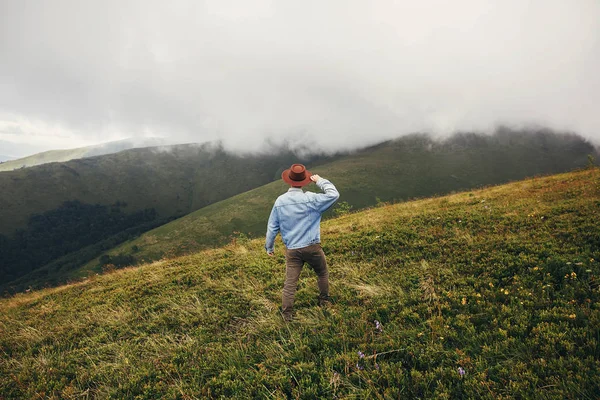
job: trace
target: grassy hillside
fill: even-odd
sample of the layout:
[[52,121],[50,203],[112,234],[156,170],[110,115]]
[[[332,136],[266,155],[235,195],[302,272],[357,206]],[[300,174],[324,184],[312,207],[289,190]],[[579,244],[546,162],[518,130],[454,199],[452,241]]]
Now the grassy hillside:
[[[516,180],[529,176],[561,172],[586,165],[588,151],[592,153],[594,148],[585,146],[574,137],[565,137],[543,134],[537,136],[511,132],[498,132],[495,136],[458,135],[440,143],[422,135],[409,136],[368,149],[315,168],[311,172],[320,174],[335,183],[341,194],[340,202],[346,202],[356,210],[382,202],[401,201]],[[180,255],[208,247],[220,246],[239,235],[263,236],[269,213],[276,197],[289,188],[280,180],[211,205],[148,232],[105,253],[113,258],[122,253],[141,261],[157,260],[164,256]],[[99,258],[95,258],[76,274],[81,278],[91,271],[99,272]],[[317,190],[312,184],[308,190]]]
[[600,391],[600,289],[600,171],[596,169],[512,183],[508,185],[371,209],[324,222],[322,232],[324,249],[328,255],[333,305],[324,309],[317,307],[315,277],[307,268],[302,274],[297,295],[297,319],[284,325],[278,313],[284,270],[283,247],[278,243],[275,259],[265,256],[262,240],[240,240],[225,247],[93,277],[81,283],[0,299],[0,398],[62,397],[165,398],[498,398],[538,398],[593,399]]

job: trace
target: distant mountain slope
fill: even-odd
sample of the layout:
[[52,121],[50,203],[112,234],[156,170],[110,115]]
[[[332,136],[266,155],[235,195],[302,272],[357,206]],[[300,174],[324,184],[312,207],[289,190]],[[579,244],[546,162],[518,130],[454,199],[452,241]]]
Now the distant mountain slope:
[[301,274],[296,300],[296,321],[284,325],[278,312],[284,276],[283,246],[278,242],[274,259],[265,255],[262,240],[240,240],[226,247],[97,276],[72,285],[0,299],[0,398],[312,398],[365,399],[389,398],[490,399],[594,399],[600,391],[600,353],[599,349],[600,303],[600,171],[596,169],[516,182],[507,185],[377,208],[322,223],[323,247],[328,256],[333,306],[319,309],[314,274],[307,269]]
[[0,173],[0,234],[13,235],[15,229],[25,228],[30,216],[55,209],[66,201],[75,200],[90,204],[112,204],[118,201],[127,203],[126,210],[131,212],[153,207],[162,216],[182,215],[211,203],[274,180],[278,169],[298,158],[292,151],[282,151],[278,154],[240,156],[227,152],[218,144],[191,144],[127,150],[118,153],[74,160],[63,163],[52,163],[25,169]]
[[[234,198],[229,197],[279,179],[281,170],[298,159],[290,152],[275,155],[235,156],[218,148],[186,146],[174,146],[160,151],[149,149],[131,150],[108,156],[90,158],[0,174],[0,190],[4,181],[8,189],[0,192],[0,215],[13,222],[22,210],[51,209],[29,221],[28,230],[6,240],[0,236],[0,274],[4,279],[0,292],[58,283],[111,264],[120,266],[223,244],[236,232],[246,235],[262,235],[270,208],[275,198],[286,189],[280,181]],[[331,158],[324,157],[308,162],[309,167],[334,181],[342,193],[341,204],[359,209],[388,201],[399,201],[514,180],[529,176],[567,171],[587,165],[587,155],[595,149],[579,136],[542,131],[512,131],[504,129],[494,135],[460,134],[440,142],[425,135],[407,136],[344,156],[329,164],[318,166]],[[101,253],[159,223],[158,219],[187,213],[201,208],[197,213],[148,233],[108,253]],[[63,200],[79,200],[82,204],[62,205]],[[79,268],[97,255],[101,256],[82,269]],[[115,226],[122,227],[123,234],[115,231]],[[111,222],[129,220],[129,224]]]
[[34,144],[26,144],[13,142],[9,140],[4,140],[0,138],[0,153],[8,157],[5,161],[21,158],[26,156],[44,151],[44,148]]
[[16,157],[0,154],[0,162],[4,162],[16,159]]
[[[515,180],[534,175],[555,173],[585,166],[588,154],[594,151],[593,147],[577,136],[564,136],[543,132],[533,135],[525,135],[521,132],[501,131],[492,136],[469,134],[458,135],[441,142],[422,135],[404,137],[357,153],[313,169],[313,173],[318,173],[334,182],[341,194],[339,202],[346,202],[355,209],[373,206],[379,202],[400,201]],[[223,245],[239,233],[256,237],[264,234],[269,213],[276,197],[287,189],[286,185],[280,180],[211,205],[148,232],[105,253],[104,262],[108,263],[120,254],[129,255],[128,260],[155,260],[165,256],[179,255],[204,248]],[[79,275],[99,269],[100,258],[89,262]],[[312,184],[309,189],[316,190]]]
[[[219,144],[183,145],[127,150],[119,153],[75,160],[0,173],[0,286],[47,265],[53,272],[44,271],[51,278],[59,267],[52,264],[58,257],[67,257],[70,261],[84,263],[101,250],[105,250],[133,235],[156,226],[167,219],[186,214],[194,210],[273,181],[282,170],[299,158],[295,153],[284,149],[274,154],[248,155],[241,156],[227,152]],[[318,155],[307,160],[318,162]]]
[[[79,148],[63,150],[52,150],[17,159],[11,159],[0,164],[0,171],[10,171],[21,168],[25,168],[53,162],[65,162],[70,160],[101,155],[110,154],[129,149],[136,148],[159,146],[164,145],[165,141],[159,138],[142,138],[140,139],[127,139]],[[3,161],[1,157],[0,155],[0,161]]]

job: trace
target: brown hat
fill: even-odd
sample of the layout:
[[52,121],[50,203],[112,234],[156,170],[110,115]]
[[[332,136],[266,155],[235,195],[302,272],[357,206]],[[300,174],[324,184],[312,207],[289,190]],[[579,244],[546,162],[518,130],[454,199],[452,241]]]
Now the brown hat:
[[290,185],[295,186],[301,187],[306,185],[311,182],[310,178],[312,174],[307,170],[304,165],[300,164],[293,164],[290,168],[283,171],[282,176],[283,180]]

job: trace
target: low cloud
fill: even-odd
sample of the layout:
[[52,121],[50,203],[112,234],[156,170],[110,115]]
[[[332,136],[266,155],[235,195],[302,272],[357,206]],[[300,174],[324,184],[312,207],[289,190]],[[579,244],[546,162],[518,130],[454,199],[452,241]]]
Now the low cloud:
[[600,121],[596,108],[600,101],[600,3],[594,0],[565,1],[497,2],[467,1],[330,1],[326,2],[232,1],[110,1],[104,2],[8,0],[0,4],[0,139],[31,145],[45,143],[50,136],[55,147],[72,147],[128,137],[161,136],[173,142],[221,141],[228,149],[253,151],[272,143],[306,144],[330,151],[349,149],[420,130],[442,136],[458,130],[489,131],[499,124],[518,126],[534,124],[576,132],[599,143]]

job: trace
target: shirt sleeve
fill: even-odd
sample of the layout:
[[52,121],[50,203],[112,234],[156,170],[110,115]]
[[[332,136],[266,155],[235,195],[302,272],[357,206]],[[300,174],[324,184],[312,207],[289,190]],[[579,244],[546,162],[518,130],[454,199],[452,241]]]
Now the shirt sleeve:
[[319,193],[314,196],[315,199],[314,204],[317,210],[322,213],[328,210],[338,199],[340,195],[335,186],[327,179],[321,178],[316,182],[317,186],[325,193]]
[[273,207],[268,221],[267,227],[266,240],[265,248],[268,253],[274,252],[274,242],[277,235],[280,229],[279,219],[277,209],[274,205]]

